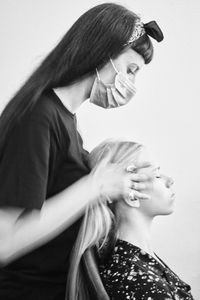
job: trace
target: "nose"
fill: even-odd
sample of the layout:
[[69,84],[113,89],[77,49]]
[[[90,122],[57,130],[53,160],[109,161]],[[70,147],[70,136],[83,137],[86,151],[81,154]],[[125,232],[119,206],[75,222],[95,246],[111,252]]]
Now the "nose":
[[174,183],[174,180],[170,177],[167,177],[166,180],[166,185],[169,189]]

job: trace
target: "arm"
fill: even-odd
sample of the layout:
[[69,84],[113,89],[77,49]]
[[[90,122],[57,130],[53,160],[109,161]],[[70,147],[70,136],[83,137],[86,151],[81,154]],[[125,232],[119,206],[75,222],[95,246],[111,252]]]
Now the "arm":
[[131,180],[138,181],[140,175],[128,173],[121,166],[109,165],[109,158],[90,174],[81,179],[60,193],[45,201],[47,185],[50,139],[50,130],[48,120],[41,118],[33,117],[18,127],[12,136],[8,141],[0,167],[0,255],[0,263],[6,264],[19,257],[44,244],[56,236],[64,230],[78,218],[86,205],[91,201],[95,201],[98,196],[103,193],[115,199],[126,196],[130,190]]
[[44,202],[41,210],[33,210],[21,217],[24,209],[15,207],[0,209],[0,264],[7,264],[19,257],[44,244],[58,235],[73,223],[80,215],[83,211],[86,205],[95,200],[102,194],[107,195],[111,198],[116,199],[120,197],[125,197],[129,191],[131,180],[139,180],[141,175],[127,173],[119,166],[102,161],[96,170],[85,176],[66,189],[50,198]]
[[0,209],[0,263],[6,264],[32,250],[47,242],[56,236],[73,223],[73,222],[79,216],[86,204],[93,200],[97,197],[99,192],[97,187],[95,187],[90,175],[87,175],[65,190],[51,198],[43,204],[41,211],[35,210],[21,218],[19,217],[23,210],[18,208]]
[[0,262],[6,264],[18,257],[45,243],[57,235],[71,224],[75,218],[77,219],[86,203],[96,198],[97,189],[92,189],[91,176],[87,176],[62,192],[45,201],[49,168],[49,160],[51,131],[48,119],[39,117],[35,115],[25,119],[14,128],[7,140],[0,165]]

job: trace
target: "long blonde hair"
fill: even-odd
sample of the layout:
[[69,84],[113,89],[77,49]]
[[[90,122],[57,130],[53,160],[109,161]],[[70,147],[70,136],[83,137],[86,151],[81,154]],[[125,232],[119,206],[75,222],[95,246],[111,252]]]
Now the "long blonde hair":
[[[81,261],[88,249],[90,249],[95,246],[98,253],[112,246],[117,237],[117,216],[115,212],[115,207],[114,203],[110,205],[109,203],[109,199],[105,198],[100,198],[94,203],[89,204],[86,208],[82,223],[75,243],[71,255],[71,260],[67,285],[67,300],[84,300],[89,299],[88,292],[84,282],[84,275],[81,266]],[[88,158],[91,169],[96,169],[103,159],[108,159],[108,163],[113,163],[120,164],[124,167],[135,163],[139,149],[141,149],[142,145],[131,141],[110,139],[104,141],[92,150]],[[95,285],[95,278],[91,278],[93,286]],[[105,298],[99,298],[100,299],[107,299]]]

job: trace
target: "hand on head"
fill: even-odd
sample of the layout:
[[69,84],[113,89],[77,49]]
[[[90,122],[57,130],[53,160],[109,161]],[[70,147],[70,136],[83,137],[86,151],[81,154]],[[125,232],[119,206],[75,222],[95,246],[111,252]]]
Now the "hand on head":
[[171,189],[173,182],[170,177],[160,174],[158,166],[153,161],[145,147],[137,143],[120,140],[106,140],[96,147],[90,154],[90,163],[92,170],[93,181],[99,190],[99,195],[105,199],[110,199],[111,201],[120,200],[124,200],[129,206],[136,207],[142,206],[142,208],[148,215],[170,214],[173,210],[173,193]]
[[[137,171],[142,168],[146,168],[151,164],[148,162],[142,162],[136,166],[130,163],[132,155],[133,157],[140,147],[140,145],[132,142],[119,141],[115,141],[106,141],[102,143],[93,150],[90,155],[90,163],[92,170],[93,181],[98,188],[100,195],[109,198],[113,201],[118,199],[141,200],[149,199],[149,196],[143,192],[145,190],[147,182],[151,181],[151,174],[148,175],[141,172],[139,174]],[[130,195],[134,195],[135,196],[131,199]]]

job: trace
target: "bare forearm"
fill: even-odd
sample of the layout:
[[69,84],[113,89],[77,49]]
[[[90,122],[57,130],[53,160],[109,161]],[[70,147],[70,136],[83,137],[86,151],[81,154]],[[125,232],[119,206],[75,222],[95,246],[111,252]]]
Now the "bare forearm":
[[5,250],[7,253],[5,257],[5,263],[8,263],[18,257],[36,248],[52,239],[73,223],[80,215],[87,203],[96,199],[98,195],[98,189],[93,186],[91,177],[88,175],[83,178],[65,190],[49,199],[44,204],[40,212],[33,212],[22,218],[18,219],[8,237],[5,237]]

